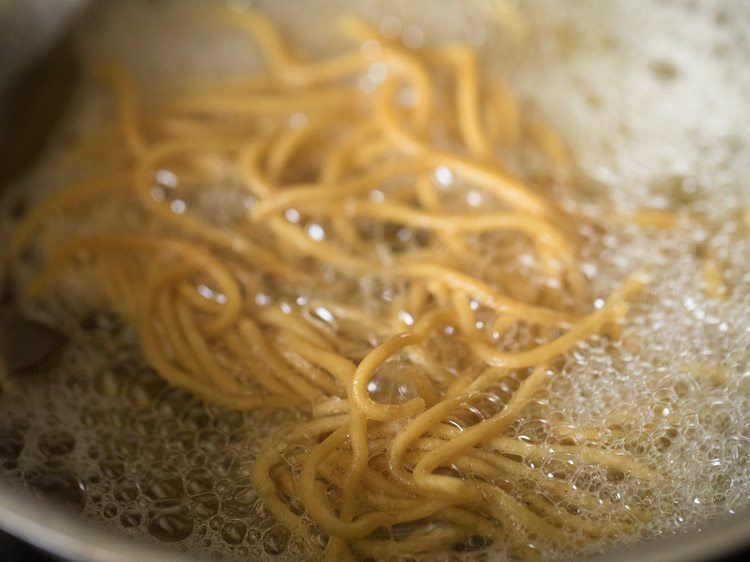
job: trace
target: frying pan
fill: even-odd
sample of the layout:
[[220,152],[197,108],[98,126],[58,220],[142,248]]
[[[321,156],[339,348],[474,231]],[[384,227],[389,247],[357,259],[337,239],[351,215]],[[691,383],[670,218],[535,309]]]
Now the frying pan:
[[[71,90],[78,70],[69,47],[68,32],[89,4],[84,0],[7,0],[0,4],[0,147],[3,157],[0,163],[0,185],[6,184],[21,174],[41,151],[48,132],[65,107],[66,93]],[[188,561],[201,559],[197,554],[181,551],[151,542],[135,540],[98,523],[72,514],[70,510],[44,495],[31,494],[16,482],[0,480],[0,528],[62,559],[76,562],[135,561]],[[591,560],[698,561],[715,560],[750,549],[750,512],[744,511],[686,531],[679,535],[650,540]],[[3,321],[19,333],[29,332],[28,338],[47,337],[24,323],[25,319],[12,317]],[[53,341],[48,344],[52,353],[57,342]],[[0,397],[0,418],[3,413]]]

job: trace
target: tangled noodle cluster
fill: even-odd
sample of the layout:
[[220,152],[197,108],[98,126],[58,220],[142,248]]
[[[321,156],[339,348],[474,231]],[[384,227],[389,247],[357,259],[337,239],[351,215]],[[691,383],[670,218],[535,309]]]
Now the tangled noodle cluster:
[[518,556],[533,556],[537,545],[566,548],[631,530],[649,513],[575,484],[582,471],[605,471],[611,478],[652,480],[652,469],[591,439],[586,442],[548,427],[518,435],[521,421],[545,418],[545,387],[561,356],[590,336],[617,337],[617,326],[643,282],[634,276],[591,314],[589,289],[577,263],[574,218],[559,209],[548,188],[533,188],[507,171],[497,155],[530,139],[553,158],[561,153],[559,141],[545,127],[525,122],[512,95],[500,81],[480,81],[476,54],[463,43],[410,50],[354,19],[341,26],[355,48],[330,58],[306,61],[292,55],[268,20],[249,12],[228,17],[252,35],[267,60],[267,72],[186,91],[149,112],[139,107],[133,83],[123,70],[106,69],[121,95],[117,125],[103,129],[73,151],[90,174],[34,207],[16,229],[9,248],[15,257],[34,242],[43,266],[26,288],[32,297],[60,283],[73,270],[136,328],[146,359],[171,383],[227,407],[245,409],[276,407],[295,409],[304,420],[273,435],[257,459],[252,480],[268,509],[291,530],[321,542],[331,560],[350,555],[384,557],[503,543]]

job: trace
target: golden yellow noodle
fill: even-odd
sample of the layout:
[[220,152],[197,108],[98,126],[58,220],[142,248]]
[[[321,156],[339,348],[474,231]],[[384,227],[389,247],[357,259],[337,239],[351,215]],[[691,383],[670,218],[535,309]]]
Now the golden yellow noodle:
[[[578,263],[574,218],[558,209],[550,187],[532,185],[510,173],[498,159],[498,144],[539,152],[553,167],[571,165],[563,142],[541,122],[525,120],[506,84],[483,80],[477,55],[464,44],[409,49],[354,18],[341,26],[355,49],[329,58],[308,61],[293,54],[268,20],[255,12],[222,14],[222,20],[249,32],[265,56],[269,69],[259,75],[191,89],[152,109],[140,107],[134,82],[124,70],[109,66],[102,71],[119,92],[119,147],[106,140],[113,173],[81,180],[36,205],[16,227],[5,265],[33,247],[42,265],[25,287],[29,297],[60,287],[99,295],[137,330],[144,356],[166,380],[207,400],[240,409],[293,408],[304,420],[271,436],[255,462],[252,479],[267,508],[292,531],[307,538],[324,534],[328,559],[441,551],[462,544],[536,545],[566,549],[629,531],[649,513],[572,485],[563,459],[572,459],[578,470],[607,471],[616,478],[649,482],[655,478],[651,466],[602,444],[599,431],[559,424],[544,434],[519,439],[512,429],[544,409],[542,397],[561,357],[592,336],[613,337],[645,280],[633,275],[597,310]],[[368,89],[357,86],[372,63],[382,65],[388,76]],[[636,215],[636,223],[667,228],[672,218],[654,212]],[[720,272],[706,265],[707,291],[721,296]],[[84,165],[98,149],[84,143],[75,153]],[[537,468],[542,463],[558,468],[548,474]],[[101,138],[110,139],[113,129],[105,124]],[[305,512],[289,508],[294,497]]]

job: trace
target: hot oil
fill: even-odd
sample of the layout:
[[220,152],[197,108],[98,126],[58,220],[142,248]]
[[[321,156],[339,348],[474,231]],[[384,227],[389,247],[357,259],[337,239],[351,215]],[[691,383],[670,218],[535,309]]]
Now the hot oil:
[[[482,51],[504,54],[486,58],[487,67],[507,78],[522,101],[523,110],[554,126],[571,150],[580,169],[568,181],[562,206],[589,217],[580,228],[583,268],[595,287],[590,302],[594,308],[630,272],[641,269],[652,277],[647,290],[633,305],[619,341],[593,337],[568,356],[546,393],[514,429],[519,440],[563,442],[576,447],[603,440],[611,450],[648,458],[666,483],[646,497],[617,475],[565,463],[525,459],[529,466],[609,501],[625,501],[654,513],[632,536],[612,539],[612,546],[699,527],[709,516],[726,516],[748,505],[750,428],[750,234],[742,213],[750,207],[750,187],[743,175],[750,161],[748,130],[750,78],[739,70],[748,53],[748,11],[732,2],[530,2],[514,13],[514,3],[476,2],[470,11],[460,2],[445,3],[438,12],[395,0],[387,3],[361,2],[357,10],[412,46],[453,37],[474,44]],[[249,559],[298,559],[320,548],[291,535],[264,508],[249,484],[250,469],[262,438],[292,415],[276,412],[239,413],[204,404],[165,383],[141,358],[134,333],[116,318],[81,298],[79,303],[46,301],[23,312],[67,336],[67,348],[53,371],[12,376],[16,394],[1,398],[0,471],[4,476],[59,499],[89,519],[145,540],[173,543],[190,551]],[[202,25],[206,3],[108,3],[97,8],[80,40],[84,54],[124,59],[136,72],[147,96],[157,98],[185,79],[236,74],[257,66],[257,57],[246,41]],[[318,37],[341,6],[330,5],[302,19],[269,2],[260,4],[307,48],[327,50]],[[5,197],[4,229],[13,225],[10,210],[19,194],[37,196],[61,184],[59,153],[53,152],[23,184]],[[493,414],[514,388],[497,387],[450,421],[459,428]],[[94,86],[81,93],[81,107],[71,119],[68,136],[98,119],[107,98]],[[372,394],[397,402],[411,397],[416,390],[399,384],[391,371],[402,368],[398,358],[376,377]],[[446,333],[430,343],[446,357],[446,377],[455,376],[462,365],[455,334]],[[256,295],[257,304],[279,308],[299,306],[316,295],[313,286],[300,295]],[[636,226],[629,218],[642,211],[666,211],[679,217],[675,227]],[[397,288],[362,282],[371,307],[400,302]],[[471,538],[451,551],[454,557],[470,559],[486,545]],[[513,544],[504,552],[509,558],[534,559],[538,545]],[[436,171],[448,190],[456,189],[457,207],[472,206],[474,198]],[[413,321],[405,304],[401,320],[406,329]],[[393,234],[405,244],[414,243],[409,232]],[[313,320],[326,322],[330,315],[322,308]],[[320,234],[315,225],[307,225],[311,238]]]

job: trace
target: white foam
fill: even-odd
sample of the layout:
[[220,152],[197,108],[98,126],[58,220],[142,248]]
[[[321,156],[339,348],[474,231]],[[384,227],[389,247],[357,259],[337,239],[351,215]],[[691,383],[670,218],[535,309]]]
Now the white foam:
[[[485,64],[508,77],[527,110],[553,124],[569,144],[596,196],[571,203],[594,218],[607,209],[669,208],[701,219],[703,228],[689,222],[669,231],[647,232],[604,220],[605,231],[587,230],[583,258],[595,286],[594,304],[634,269],[647,271],[652,278],[644,297],[633,307],[619,344],[600,339],[581,344],[552,382],[547,400],[552,416],[602,431],[614,450],[631,451],[638,446],[658,466],[666,484],[648,501],[658,515],[643,530],[647,536],[667,535],[747,506],[750,483],[750,307],[750,236],[739,224],[738,210],[750,207],[749,180],[750,74],[741,72],[750,54],[747,7],[723,2],[618,2],[537,0],[523,4],[530,36],[526,50],[515,47],[506,30],[492,18],[493,2],[475,1],[473,11],[457,0],[441,3],[441,10],[420,8],[420,3],[361,1],[361,12],[394,33],[410,30],[409,40],[482,37],[484,50],[504,53]],[[70,487],[65,494],[87,517],[145,540],[174,541],[196,552],[254,559],[296,560],[311,547],[288,533],[270,516],[247,483],[259,437],[278,424],[282,414],[241,414],[199,404],[184,392],[170,388],[140,362],[132,333],[102,313],[82,328],[75,315],[52,304],[32,312],[69,332],[73,341],[57,372],[22,380],[20,398],[3,402],[0,426],[4,455],[0,474],[36,485],[50,479]],[[99,6],[80,42],[85,52],[125,59],[155,95],[187,76],[213,76],[245,71],[258,63],[254,51],[238,34],[218,34],[202,24],[203,2],[111,2]],[[280,2],[259,2],[305,45],[321,49],[319,27],[349,3],[330,2],[301,18],[287,12]],[[704,253],[721,263],[728,293],[724,302],[707,297],[700,272]],[[637,491],[595,472],[587,482],[604,497],[637,495]],[[42,167],[17,189],[54,190],[54,153],[49,167]],[[530,419],[517,432],[531,434],[550,420]],[[85,109],[86,123],[97,120]],[[6,195],[6,210],[15,196]]]

